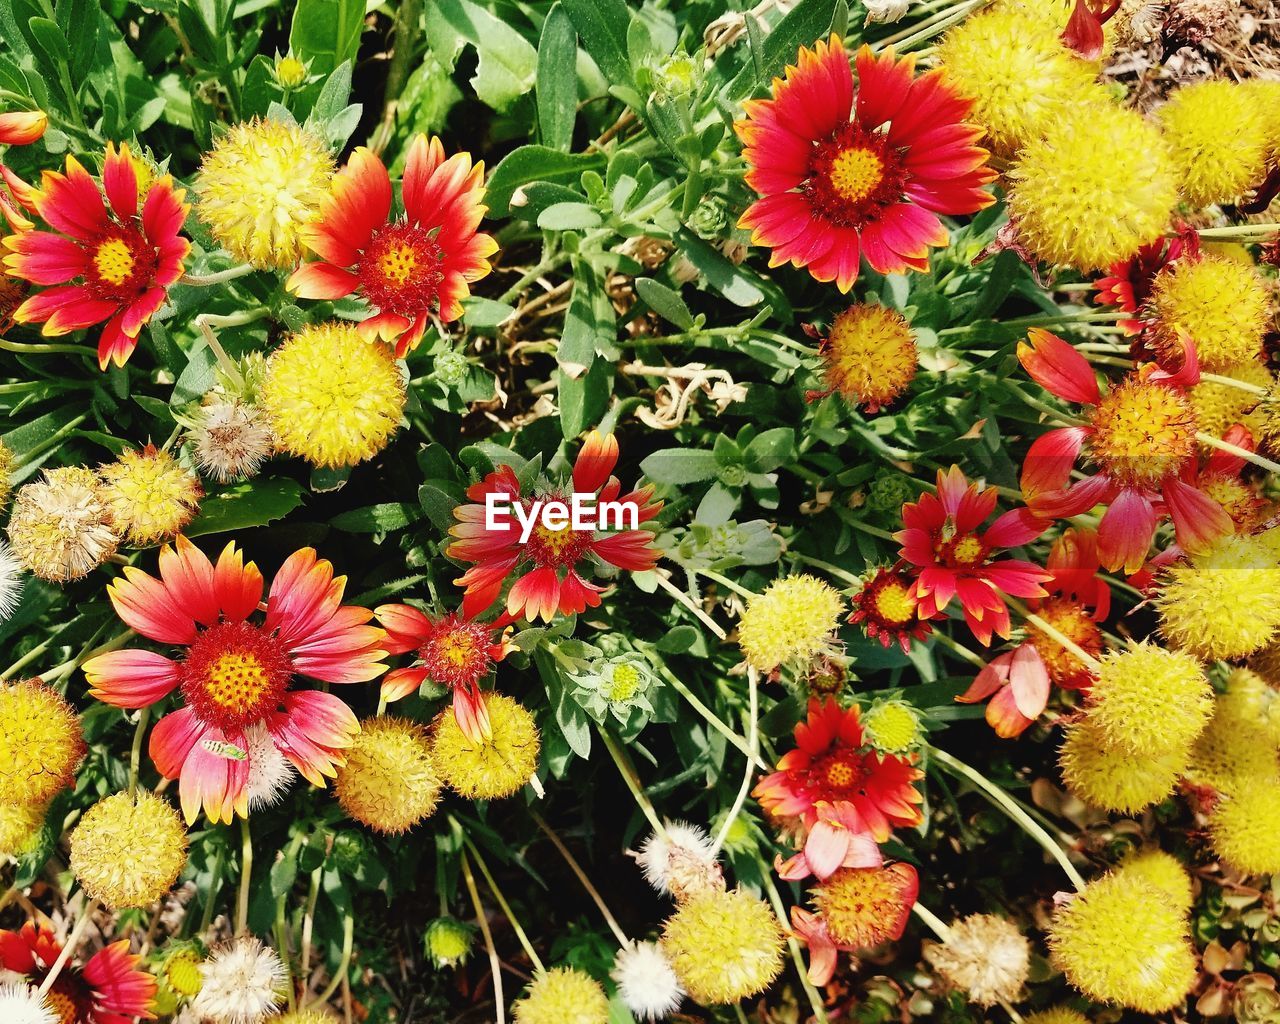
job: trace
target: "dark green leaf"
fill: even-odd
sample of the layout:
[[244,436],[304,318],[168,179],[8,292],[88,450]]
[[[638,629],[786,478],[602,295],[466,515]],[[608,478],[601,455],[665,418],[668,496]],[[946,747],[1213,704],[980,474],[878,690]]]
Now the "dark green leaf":
[[364,24],[365,6],[364,0],[297,0],[290,29],[289,42],[293,55],[304,61],[310,60],[313,73],[328,75],[356,56]]
[[573,23],[560,3],[555,3],[547,14],[538,44],[537,99],[539,130],[542,143],[551,148],[566,151],[570,150],[576,114],[577,90],[576,55],[577,39]]
[[634,283],[637,294],[653,311],[683,330],[690,330],[694,325],[693,315],[678,292],[650,278],[638,277]]
[[270,479],[256,478],[251,481],[207,497],[201,505],[200,514],[185,531],[187,536],[193,537],[245,529],[265,525],[286,515],[302,504],[302,488],[295,480],[280,478]]
[[399,530],[422,518],[423,513],[420,508],[404,503],[384,503],[341,513],[333,518],[332,525],[335,529],[355,533],[379,533]]
[[583,45],[607,79],[615,85],[634,85],[627,49],[627,37],[631,16],[624,0],[562,0],[564,8],[574,25]]
[[498,163],[488,181],[486,198],[490,208],[490,218],[500,219],[509,215],[512,196],[517,189],[535,182],[551,182],[566,186],[578,182],[583,172],[590,170],[601,171],[606,167],[604,154],[570,154],[539,145],[527,145],[514,150]]
[[715,455],[709,451],[681,448],[668,448],[654,452],[641,462],[641,468],[647,478],[658,483],[682,485],[712,479],[717,475],[719,468]]

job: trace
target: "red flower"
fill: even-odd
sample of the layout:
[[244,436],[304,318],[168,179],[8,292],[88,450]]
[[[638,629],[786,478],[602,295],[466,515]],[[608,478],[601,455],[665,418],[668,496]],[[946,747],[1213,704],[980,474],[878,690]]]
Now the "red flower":
[[[1109,275],[1096,281],[1098,304],[1117,306],[1122,312],[1135,313],[1142,309],[1151,295],[1153,283],[1160,272],[1182,257],[1195,258],[1199,253],[1199,234],[1183,225],[1176,237],[1159,239],[1141,247],[1134,257],[1112,264]],[[1145,327],[1142,319],[1119,320],[1119,324],[1129,336],[1141,333]]]
[[1116,14],[1121,5],[1120,0],[1076,0],[1072,14],[1061,37],[1066,46],[1074,50],[1086,60],[1094,61],[1100,58],[1105,47],[1104,24]]
[[1012,651],[1004,653],[991,660],[978,674],[970,688],[955,700],[965,703],[974,703],[992,697],[986,708],[986,719],[1000,738],[1013,738],[1020,734],[1040,716],[1048,702],[1051,686],[1046,666],[1035,646],[1024,642]]
[[923,775],[910,758],[876,752],[865,745],[858,706],[843,709],[833,698],[825,701],[810,700],[807,720],[795,726],[796,747],[779,760],[777,770],[760,781],[753,792],[764,810],[772,816],[798,820],[805,834],[804,850],[780,869],[783,877],[794,879],[813,874],[824,880],[841,867],[876,867],[882,862],[875,844],[887,840],[893,828],[916,826],[923,818],[918,806],[924,799],[912,784]]
[[393,191],[389,174],[377,155],[361,146],[335,177],[331,192],[316,220],[304,229],[303,242],[322,259],[302,266],[289,278],[288,288],[302,298],[334,300],[358,291],[378,312],[358,325],[363,337],[395,340],[397,358],[417,347],[433,315],[448,324],[463,315],[461,301],[469,295],[469,284],[483,278],[491,268],[487,258],[498,249],[493,237],[476,231],[487,208],[482,204],[484,163],[472,166],[470,154],[458,153],[446,159],[439,139],[417,135],[409,147],[402,185],[403,218],[391,219]]
[[165,302],[168,288],[179,279],[191,244],[180,234],[189,207],[183,202],[185,190],[177,189],[168,175],[151,182],[140,202],[138,174],[127,144],[122,144],[118,153],[108,142],[100,187],[75,158],[67,156],[65,173],[44,171],[41,188],[31,197],[41,218],[62,234],[36,230],[22,231],[3,240],[10,251],[3,260],[11,275],[48,288],[26,300],[13,315],[19,323],[43,322],[42,334],[57,337],[107,320],[97,347],[102,370],[111,360],[122,367],[134,350],[141,329]]
[[44,134],[48,124],[48,116],[44,111],[17,111],[0,114],[0,145],[29,145],[40,139]]
[[901,556],[918,569],[916,588],[921,619],[939,618],[955,596],[959,598],[966,623],[982,644],[989,646],[993,631],[1006,639],[1012,630],[1005,595],[1026,598],[1044,596],[1041,584],[1049,574],[1030,562],[1010,559],[991,562],[992,554],[999,548],[1020,546],[1041,535],[1049,524],[1024,507],[1001,514],[983,533],[977,530],[996,508],[997,492],[982,485],[969,482],[955,465],[947,472],[937,472],[937,495],[926,494],[903,507],[904,529],[893,535],[902,545]]
[[[154,1020],[156,1016],[148,1010],[157,989],[156,978],[138,968],[142,957],[128,953],[129,942],[122,940],[102,948],[79,969],[68,964],[61,971],[47,994],[48,1004],[59,1016],[59,1024],[131,1024],[135,1019]],[[0,931],[0,967],[23,976],[30,984],[39,987],[63,949],[52,931],[30,922],[17,931]]]
[[[1170,516],[1181,545],[1194,551],[1231,530],[1231,520],[1222,507],[1182,477],[1196,453],[1194,412],[1180,385],[1199,380],[1194,348],[1188,346],[1182,370],[1172,376],[1149,365],[1103,394],[1087,360],[1069,344],[1046,330],[1031,330],[1028,343],[1019,343],[1018,358],[1031,377],[1056,396],[1091,407],[1087,424],[1053,429],[1032,443],[1023,466],[1021,483],[1030,507],[1043,516],[1064,517],[1079,515],[1097,505],[1108,505],[1098,530],[1099,554],[1105,569],[1135,572],[1142,565],[1161,518]],[[1100,471],[1082,481],[1071,483],[1073,465],[1085,447]]]
[[[515,516],[508,517],[509,526],[487,525],[487,495],[502,496],[531,514],[533,497],[525,494],[512,468],[504,464],[465,492],[472,503],[454,509],[458,523],[449,532],[456,538],[445,552],[451,557],[474,565],[456,581],[465,587],[462,613],[471,619],[490,607],[498,598],[507,578],[519,570],[521,574],[508,592],[505,607],[508,622],[522,617],[550,621],[557,613],[568,616],[599,605],[604,588],[586,581],[578,572],[579,562],[592,557],[619,568],[638,572],[653,568],[660,556],[651,531],[639,528],[604,534],[565,527],[554,531],[538,521],[524,543]],[[572,493],[593,496],[598,504],[611,501],[634,509],[637,525],[655,518],[663,503],[652,501],[653,487],[648,485],[620,496],[621,484],[611,473],[619,458],[616,437],[592,432],[583,444],[572,472]],[[561,490],[536,496],[542,500],[569,502],[570,496]]]
[[878,58],[864,45],[857,54],[857,87],[841,39],[833,34],[829,42],[799,49],[797,65],[788,67],[785,80],[774,79],[773,98],[744,102],[747,118],[734,124],[749,168],[745,181],[762,196],[747,209],[738,225],[752,230],[752,243],[772,247],[771,267],[789,262],[847,293],[858,276],[861,257],[882,274],[928,269],[929,247],[947,245],[949,235],[938,214],[971,214],[992,204],[995,198],[982,188],[997,175],[986,164],[988,153],[974,144],[983,131],[963,121],[973,105],[948,85],[940,69],[913,78],[914,57],[896,58],[891,48]]
[[854,610],[849,619],[850,623],[861,625],[868,636],[879,641],[886,648],[896,640],[904,653],[909,652],[911,640],[923,640],[933,628],[921,614],[915,581],[898,564],[892,568],[879,568],[853,599]]
[[261,605],[264,582],[261,573],[229,542],[215,565],[185,537],[178,536],[176,549],[166,546],[159,555],[159,580],[131,566],[107,590],[117,613],[126,624],[149,640],[187,648],[181,662],[147,650],[113,651],[88,660],[83,667],[94,696],[117,707],[143,708],[179,689],[186,705],[159,720],[151,735],[150,754],[162,776],[180,779],[180,801],[189,824],[203,808],[212,821],[230,821],[235,813],[247,818],[253,765],[247,755],[246,731],[262,725],[279,753],[313,784],[323,786],[325,776],[333,777],[360,725],[341,698],[319,690],[290,690],[295,674],[338,685],[372,680],[385,669],[385,632],[368,624],[373,612],[341,603],[346,580],[308,547],[288,557],[273,580],[261,624],[249,620]]
[[392,655],[416,651],[420,664],[391,670],[382,681],[381,694],[384,701],[393,702],[411,694],[428,680],[450,687],[453,692],[453,705],[458,725],[467,736],[477,742],[490,739],[492,732],[485,703],[478,684],[505,655],[507,647],[493,635],[501,632],[507,623],[484,624],[452,612],[434,619],[415,608],[402,604],[388,604],[375,608],[375,615],[388,634],[384,645]]
[[[1208,496],[1223,508],[1231,519],[1237,533],[1251,532],[1261,521],[1268,503],[1241,475],[1248,463],[1243,457],[1217,449],[1212,449],[1204,463],[1194,462],[1188,465],[1183,478],[1187,483]],[[1248,429],[1240,424],[1234,424],[1225,431],[1222,440],[1250,452],[1257,450],[1254,440]]]

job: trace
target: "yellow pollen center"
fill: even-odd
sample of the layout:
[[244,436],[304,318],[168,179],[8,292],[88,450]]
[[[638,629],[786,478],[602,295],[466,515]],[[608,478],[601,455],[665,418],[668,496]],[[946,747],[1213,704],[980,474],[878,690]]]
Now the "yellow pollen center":
[[390,247],[380,258],[379,265],[384,276],[397,285],[403,285],[409,278],[415,270],[417,262],[413,248],[409,244],[401,243]]
[[203,980],[200,971],[200,961],[194,954],[184,952],[173,956],[166,965],[166,977],[171,987],[180,995],[191,997],[201,992]]
[[633,665],[623,664],[615,667],[608,693],[609,698],[614,701],[625,701],[631,698],[637,691],[640,680],[640,674]]
[[899,582],[892,582],[883,587],[875,596],[875,608],[880,617],[887,622],[907,622],[915,614],[917,602],[910,589]]
[[975,536],[969,535],[956,542],[952,550],[955,563],[959,565],[976,565],[983,557],[983,545]]
[[136,262],[130,249],[121,239],[112,238],[99,245],[93,257],[96,271],[101,279],[112,285],[118,285],[124,282],[133,272]]
[[440,638],[438,646],[438,656],[455,667],[461,667],[471,662],[477,654],[477,644],[474,638],[461,632],[447,634]]
[[1194,416],[1187,398],[1170,388],[1130,381],[1112,390],[1095,409],[1093,417],[1095,432],[1090,445],[1091,453],[1121,484],[1155,486],[1168,476],[1178,471],[1194,451]]
[[875,152],[864,148],[849,148],[840,153],[832,162],[829,174],[831,185],[842,198],[851,203],[856,203],[866,199],[884,180],[884,163]]
[[845,788],[851,786],[855,780],[855,774],[851,766],[841,761],[837,761],[828,766],[826,773],[828,784],[835,788]]
[[227,653],[218,658],[209,668],[205,682],[205,690],[210,700],[221,707],[234,712],[242,712],[256,705],[271,687],[270,677],[256,657],[247,653]]
[[534,534],[545,549],[553,555],[557,556],[570,547],[574,539],[572,529],[567,525],[559,529],[551,529],[540,523],[535,527]]

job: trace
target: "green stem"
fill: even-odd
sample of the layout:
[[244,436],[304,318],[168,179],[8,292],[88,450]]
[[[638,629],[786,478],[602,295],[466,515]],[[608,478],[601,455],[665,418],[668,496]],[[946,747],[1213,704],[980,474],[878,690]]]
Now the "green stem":
[[95,350],[86,346],[68,344],[46,343],[24,343],[0,339],[0,349],[20,354],[53,354],[58,353],[82,355],[88,358],[98,358]]
[[542,276],[558,268],[571,259],[568,253],[558,253],[553,256],[547,258],[525,273],[509,288],[499,297],[497,301],[508,304],[518,297],[523,290]]
[[[470,839],[462,832],[465,849],[462,855],[464,859],[470,854],[483,875],[490,890],[516,935],[519,942],[538,974],[542,973],[545,968],[519,920],[514,913],[479,851]],[[461,833],[461,829],[455,821],[454,825]]]
[[1197,233],[1202,239],[1254,241],[1267,237],[1280,231],[1280,223],[1247,223],[1239,225],[1224,227],[1197,229]]
[[755,764],[759,742],[758,723],[758,672],[754,667],[748,666],[749,721],[748,740],[749,751],[744,776],[735,800],[715,839],[712,851],[713,856],[719,853],[727,839],[731,828],[741,811],[750,790],[754,776]]
[[755,593],[723,575],[708,569],[698,568],[697,573],[725,587],[740,596],[748,600],[756,597]]
[[601,727],[598,731],[603,742],[619,770],[627,787],[656,834],[665,839],[669,835],[651,802],[643,792],[630,761],[607,730]]
[[183,274],[178,283],[182,285],[201,287],[213,286],[234,280],[254,272],[256,268],[248,264],[243,264],[205,275]]
[[498,956],[486,914],[481,903],[478,891],[468,858],[463,855],[461,863],[465,883],[471,898],[478,925],[481,931],[489,958],[494,990],[496,1024],[505,1024],[505,1003],[501,971],[501,962]]
[[56,446],[83,423],[88,418],[86,413],[74,418],[59,428],[56,432],[26,451],[20,459],[16,460],[10,472],[13,473],[30,464],[45,453]]
[[788,553],[794,558],[806,564],[811,565],[843,580],[855,589],[861,589],[863,582],[858,576],[834,564],[799,552],[792,551]]
[[[810,1004],[815,1020],[820,1024],[830,1024],[821,995],[809,979],[808,972],[799,944],[791,931],[787,929],[787,942],[792,960]],[[772,867],[761,858],[757,856],[757,862],[764,885],[779,922],[785,928],[788,920],[784,904],[772,877]]]
[[[708,724],[745,755],[751,756],[751,751],[747,740],[727,725],[690,690],[686,684],[667,668],[665,664],[658,663],[658,671],[663,677]],[[770,766],[757,756],[755,762],[761,770],[768,771]]]
[[250,885],[253,863],[253,847],[249,821],[247,817],[241,819],[241,873],[237,903],[236,934],[247,932],[249,907]]
[[309,1004],[308,1008],[325,1006],[346,977],[349,968],[353,950],[354,940],[354,916],[349,910],[344,916],[343,927],[343,942],[341,956],[339,964],[329,983],[317,998]]
[[630,941],[605,902],[602,896],[585,871],[558,835],[544,819],[535,811],[530,808],[530,813],[535,823],[554,845],[598,908],[620,946],[626,948]]
[[1280,473],[1280,464],[1264,457],[1257,453],[1225,441],[1205,432],[1201,431],[1196,433],[1196,438],[1200,443],[1236,456],[1273,473]]
[[214,861],[211,873],[211,879],[201,917],[199,936],[202,940],[207,936],[211,927],[214,913],[215,900],[221,885],[225,855],[223,847],[219,845],[215,853]]
[[140,710],[131,751],[128,793],[131,798],[135,795],[137,786],[141,760],[141,750],[150,715],[150,707],[146,706]]

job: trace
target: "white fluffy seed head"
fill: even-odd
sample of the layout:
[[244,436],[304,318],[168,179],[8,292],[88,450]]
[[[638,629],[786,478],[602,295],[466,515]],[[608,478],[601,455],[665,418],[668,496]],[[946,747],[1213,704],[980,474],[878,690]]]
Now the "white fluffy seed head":
[[195,461],[203,473],[221,484],[254,476],[272,451],[272,435],[265,417],[256,407],[229,400],[218,400],[201,407],[196,424],[187,436]]
[[245,730],[246,754],[248,766],[247,791],[251,810],[260,810],[276,805],[297,779],[298,773],[277,747],[265,725],[261,723],[256,723]]
[[59,1016],[34,987],[22,982],[7,982],[0,985],[0,1020],[7,1024],[59,1024]]
[[17,607],[24,586],[23,565],[4,541],[0,541],[0,624],[8,619]]
[[222,1024],[258,1024],[275,1013],[282,1002],[286,977],[284,967],[277,953],[252,936],[242,935],[213,949],[201,969],[203,987],[190,1006],[198,1014]]
[[679,1006],[685,994],[670,962],[657,943],[644,941],[633,941],[630,945],[619,950],[611,976],[618,986],[618,994],[633,1015],[642,1020],[658,1020],[675,1011]]
[[658,892],[671,894],[678,900],[709,887],[724,889],[723,873],[716,859],[713,840],[705,830],[685,822],[669,822],[665,824],[666,836],[654,833],[643,844],[637,858],[647,880]]

